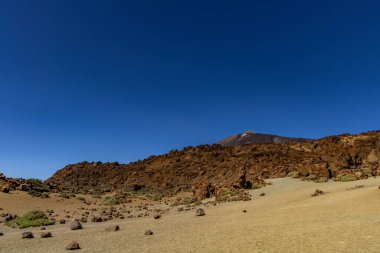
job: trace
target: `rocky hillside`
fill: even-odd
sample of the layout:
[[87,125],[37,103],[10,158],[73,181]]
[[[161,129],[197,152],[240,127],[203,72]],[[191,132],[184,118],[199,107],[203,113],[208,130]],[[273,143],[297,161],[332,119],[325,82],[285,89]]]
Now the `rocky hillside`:
[[357,135],[344,135],[328,137],[323,139],[306,142],[274,143],[263,143],[238,146],[206,145],[195,147],[187,147],[180,151],[174,150],[167,154],[158,156],[152,156],[144,160],[127,164],[92,162],[85,162],[69,165],[58,171],[46,182],[53,188],[76,192],[103,192],[147,189],[169,194],[184,191],[201,189],[201,195],[207,196],[219,187],[236,188],[249,188],[261,183],[261,179],[282,177],[289,175],[309,180],[326,181],[329,177],[340,181],[343,175],[349,174],[356,178],[364,178],[371,175],[380,175],[380,131],[373,131]]
[[311,139],[299,138],[293,138],[274,135],[266,134],[256,133],[250,130],[242,134],[239,134],[228,137],[216,143],[225,146],[236,146],[249,144],[262,143],[278,143],[282,144],[292,142],[302,142],[311,141]]

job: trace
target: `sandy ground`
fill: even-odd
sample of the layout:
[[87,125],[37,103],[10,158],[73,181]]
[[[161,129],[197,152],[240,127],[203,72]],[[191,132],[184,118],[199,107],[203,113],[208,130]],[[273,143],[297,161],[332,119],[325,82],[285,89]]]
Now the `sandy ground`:
[[[41,231],[37,228],[25,230],[34,231],[35,239],[21,239],[22,230],[0,227],[4,234],[0,239],[0,252],[9,253],[38,252],[66,252],[65,247],[71,240],[77,240],[82,248],[76,252],[241,252],[380,252],[380,189],[380,177],[364,180],[343,183],[339,182],[316,183],[287,178],[270,180],[274,185],[250,192],[254,195],[252,201],[242,202],[233,202],[204,208],[207,216],[195,217],[194,210],[179,212],[174,209],[159,220],[148,217],[111,221],[100,223],[86,223],[83,230],[71,231],[67,225],[56,225],[47,227],[47,231],[51,231],[54,237],[45,239],[38,238]],[[27,197],[14,198],[13,202],[2,194],[0,198],[0,206],[22,210],[35,207],[48,208],[49,201],[56,204],[55,209],[67,209],[68,203],[46,200],[34,199],[34,203],[28,203]],[[112,224],[119,224],[121,229],[116,232],[106,232],[105,228]],[[310,196],[317,188],[329,193],[315,198]],[[144,236],[145,229],[150,229],[155,233],[150,236]],[[346,190],[358,185],[364,185],[363,188]],[[267,195],[257,196],[263,192]],[[244,208],[247,212],[243,213]]]

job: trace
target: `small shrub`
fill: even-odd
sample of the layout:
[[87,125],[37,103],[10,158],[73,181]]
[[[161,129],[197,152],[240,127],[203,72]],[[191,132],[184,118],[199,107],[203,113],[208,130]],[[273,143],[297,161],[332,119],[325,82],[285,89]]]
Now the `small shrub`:
[[54,224],[54,221],[49,220],[45,213],[39,210],[35,210],[27,213],[20,217],[7,222],[6,225],[10,227],[14,224],[16,224],[20,226],[20,228],[34,227],[52,225]]
[[[251,198],[248,192],[236,189],[231,189],[223,188],[220,193],[215,197],[216,202],[222,202],[241,201],[246,201],[251,199]],[[256,189],[260,188],[260,187],[254,184],[253,186],[255,190]],[[257,188],[254,187],[256,186]]]
[[49,193],[45,192],[41,192],[33,190],[31,190],[28,192],[31,196],[36,197],[45,198],[49,198]]
[[252,184],[252,188],[250,189],[260,189],[261,187],[261,186],[256,184]]
[[362,170],[363,174],[369,177],[373,176],[372,175],[372,169],[368,168],[363,168]]
[[347,174],[343,176],[342,175],[341,181],[344,182],[353,181],[357,180],[357,177],[355,175],[351,174]]
[[90,195],[94,195],[92,196],[96,197],[94,196],[99,197],[103,194],[101,192],[97,191],[92,191],[91,190]]
[[311,174],[304,179],[311,181],[318,179],[317,178],[317,176],[315,174]]
[[77,197],[78,200],[84,202],[86,202],[86,199],[83,197]]
[[49,187],[43,183],[44,182],[38,179],[32,178],[31,179],[27,179],[25,182],[29,187],[32,190],[39,192],[49,192]]
[[287,176],[288,177],[295,178],[299,178],[299,172],[297,171],[292,171],[288,173]]
[[150,194],[146,196],[149,200],[158,201],[162,200],[163,195],[159,194],[154,194],[152,195]]
[[76,195],[72,193],[65,192],[61,192],[58,196],[59,197],[69,199],[73,197],[74,199],[76,196]]
[[104,199],[103,200],[101,204],[104,205],[115,205],[120,204],[120,202],[118,198],[114,196],[109,196]]

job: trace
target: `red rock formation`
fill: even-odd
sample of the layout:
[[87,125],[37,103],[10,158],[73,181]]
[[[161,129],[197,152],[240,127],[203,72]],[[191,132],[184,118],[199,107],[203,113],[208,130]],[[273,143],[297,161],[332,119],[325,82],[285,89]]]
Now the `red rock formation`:
[[379,173],[380,164],[379,160],[380,130],[356,135],[341,135],[308,142],[297,142],[281,144],[271,143],[226,147],[219,145],[204,145],[196,147],[187,147],[180,151],[172,151],[167,154],[159,156],[152,156],[144,160],[128,164],[91,162],[85,162],[69,165],[55,173],[46,183],[60,190],[67,190],[77,192],[89,192],[93,191],[104,192],[119,190],[138,190],[143,189],[156,190],[164,193],[171,193],[183,190],[188,191],[192,189],[198,199],[205,198],[214,192],[218,193],[218,187],[247,188],[249,184],[262,183],[261,179],[283,177],[292,171],[298,171],[300,179],[307,177],[311,180],[321,180],[336,177],[346,170],[353,171],[369,170],[374,174]]

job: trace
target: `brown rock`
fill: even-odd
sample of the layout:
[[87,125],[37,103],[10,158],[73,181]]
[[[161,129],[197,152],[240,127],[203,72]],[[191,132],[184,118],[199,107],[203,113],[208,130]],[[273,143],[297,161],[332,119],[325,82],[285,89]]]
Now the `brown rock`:
[[74,241],[71,241],[66,247],[67,250],[76,250],[81,249],[78,242]]
[[118,231],[120,229],[119,225],[113,225],[108,227],[105,229],[105,230],[109,232]]
[[9,193],[10,189],[11,188],[7,185],[6,185],[2,187],[2,192],[5,193]]
[[153,235],[153,232],[149,229],[147,230],[146,230],[144,234],[147,235]]
[[73,220],[69,225],[69,226],[71,230],[75,230],[82,229],[82,226],[80,222],[76,220]]
[[206,214],[204,210],[202,208],[198,208],[196,211],[195,215],[198,216],[204,216]]
[[91,218],[91,222],[102,222],[103,220],[103,218],[102,217],[94,216]]
[[34,236],[32,232],[28,231],[29,232],[24,232],[23,231],[22,236],[23,239],[30,238],[28,239],[33,238],[34,238]]
[[52,233],[50,232],[42,232],[41,234],[41,238],[47,238],[52,237]]
[[327,193],[321,190],[317,189],[316,190],[311,196],[313,197],[326,194]]

